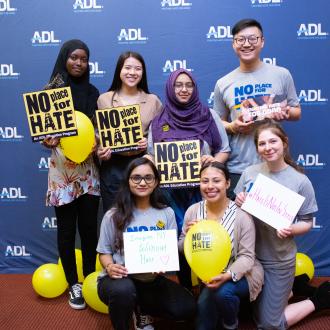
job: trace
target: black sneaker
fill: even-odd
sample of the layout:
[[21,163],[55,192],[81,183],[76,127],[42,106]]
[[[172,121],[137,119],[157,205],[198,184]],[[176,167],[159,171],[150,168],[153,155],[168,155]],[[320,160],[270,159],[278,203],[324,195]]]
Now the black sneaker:
[[82,288],[81,284],[78,283],[71,286],[69,292],[69,305],[74,309],[78,309],[76,310],[83,309],[87,306],[86,305],[82,294]]

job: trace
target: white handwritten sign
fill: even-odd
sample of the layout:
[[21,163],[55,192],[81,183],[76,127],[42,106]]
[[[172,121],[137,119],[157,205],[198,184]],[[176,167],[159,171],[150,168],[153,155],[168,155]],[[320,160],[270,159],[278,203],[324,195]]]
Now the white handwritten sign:
[[124,232],[123,235],[124,242],[125,264],[129,274],[142,273],[174,271],[179,270],[178,252],[177,243],[177,235],[176,230],[171,230],[144,231],[140,232]]
[[242,206],[242,209],[268,224],[276,229],[286,228],[291,225],[297,214],[305,198],[295,192],[259,173],[251,189],[248,193],[245,201]]

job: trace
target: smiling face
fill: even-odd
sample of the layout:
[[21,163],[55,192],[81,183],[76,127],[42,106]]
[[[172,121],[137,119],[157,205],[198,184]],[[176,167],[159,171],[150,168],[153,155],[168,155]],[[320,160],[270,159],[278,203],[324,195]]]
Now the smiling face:
[[155,180],[155,175],[151,166],[147,164],[143,164],[138,166],[132,170],[129,180],[129,187],[132,194],[137,198],[148,198],[154,190],[158,183],[156,178]]
[[138,85],[142,78],[143,72],[143,68],[142,63],[135,58],[134,57],[130,57],[126,59],[120,72],[120,78],[124,86],[130,88],[134,88]]
[[[234,37],[233,44],[233,48],[235,52],[239,58],[241,64],[250,66],[260,61],[260,53],[264,45],[264,39],[261,32],[258,28],[253,26],[254,27],[248,27],[238,32]],[[250,38],[250,42],[247,40]],[[256,39],[257,43],[254,43]]]
[[175,81],[174,86],[175,95],[177,100],[181,103],[188,103],[191,98],[194,88],[194,84],[190,77],[187,74],[183,73],[179,75]]
[[258,154],[264,159],[267,163],[280,164],[284,163],[284,154],[287,148],[287,142],[283,140],[270,129],[266,129],[261,131],[258,138],[257,147]]
[[212,203],[216,203],[222,201],[226,199],[226,192],[230,185],[230,181],[226,179],[225,175],[220,169],[213,167],[208,167],[201,173],[200,184],[200,190],[203,198],[207,201]]
[[85,50],[81,49],[75,49],[69,56],[66,63],[66,68],[69,74],[70,75],[78,78],[84,75],[84,74],[88,68],[88,56]]

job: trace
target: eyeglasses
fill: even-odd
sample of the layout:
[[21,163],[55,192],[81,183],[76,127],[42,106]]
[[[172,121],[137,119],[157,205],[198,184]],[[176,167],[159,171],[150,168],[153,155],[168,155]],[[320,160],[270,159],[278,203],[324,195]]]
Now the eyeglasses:
[[150,184],[154,182],[155,180],[155,176],[150,174],[149,174],[145,176],[135,175],[134,175],[130,177],[131,181],[135,184],[140,184],[142,180],[144,180],[146,184]]
[[242,46],[245,44],[246,40],[248,41],[250,45],[254,45],[258,43],[258,40],[262,38],[261,36],[250,35],[248,36],[242,36],[235,38],[234,39],[237,45]]
[[180,91],[184,89],[184,87],[187,91],[191,92],[194,88],[194,84],[192,83],[185,83],[187,84],[180,83],[174,83],[174,87],[176,91]]

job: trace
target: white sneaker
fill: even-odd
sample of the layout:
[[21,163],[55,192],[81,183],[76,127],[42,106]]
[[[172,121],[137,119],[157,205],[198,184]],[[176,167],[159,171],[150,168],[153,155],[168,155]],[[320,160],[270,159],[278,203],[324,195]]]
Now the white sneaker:
[[135,314],[134,312],[133,319],[134,317],[135,329],[138,330],[154,330],[153,324],[154,320],[150,315],[140,314]]

